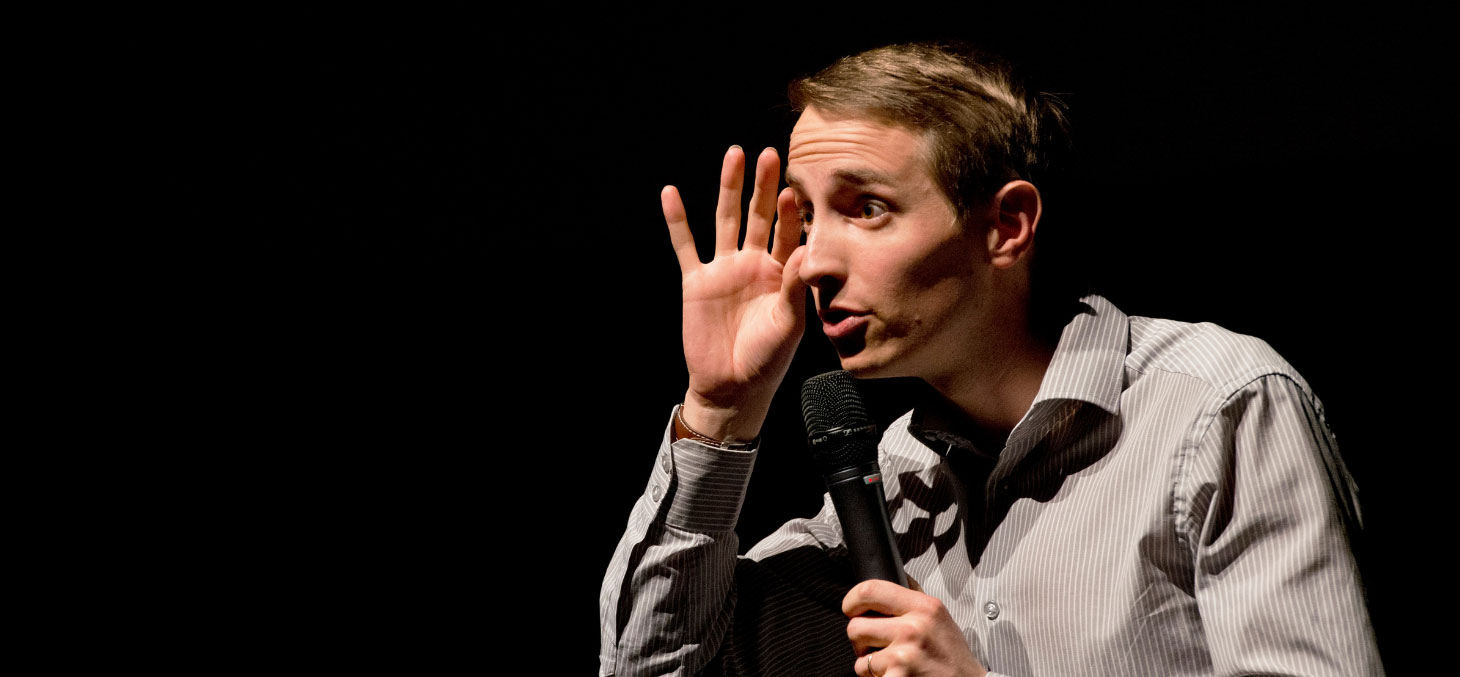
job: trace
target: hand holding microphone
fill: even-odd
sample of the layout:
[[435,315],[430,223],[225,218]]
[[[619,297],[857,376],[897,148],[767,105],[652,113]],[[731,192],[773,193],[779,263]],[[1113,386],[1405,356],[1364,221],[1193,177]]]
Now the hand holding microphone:
[[812,454],[823,474],[842,528],[843,535],[858,582],[843,599],[842,610],[851,619],[846,630],[858,657],[853,669],[860,677],[898,677],[902,675],[984,675],[987,671],[973,655],[958,626],[940,600],[925,593],[906,576],[887,512],[876,448],[880,434],[863,404],[854,379],[847,371],[835,371],[808,379],[802,389],[802,408]]

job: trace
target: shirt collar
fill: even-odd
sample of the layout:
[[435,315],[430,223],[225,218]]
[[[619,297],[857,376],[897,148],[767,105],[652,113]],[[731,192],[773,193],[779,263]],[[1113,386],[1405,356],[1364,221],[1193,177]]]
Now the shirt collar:
[[1080,300],[1074,317],[1064,328],[1053,356],[1032,404],[1056,400],[1074,400],[1091,403],[1113,415],[1118,414],[1120,397],[1124,387],[1124,366],[1129,344],[1129,318],[1106,299],[1097,295],[1087,295]]
[[[1129,318],[1101,295],[1087,295],[1075,305],[1073,318],[1064,327],[1054,353],[1031,406],[1030,412],[1047,411],[1059,401],[1075,401],[1092,403],[1112,415],[1118,414],[1120,395],[1124,388],[1124,364],[1129,342]],[[909,434],[940,454],[956,447],[968,448],[983,456],[996,456],[998,450],[980,451],[958,432],[962,415],[941,399],[932,388],[919,380],[914,380],[917,385],[903,384],[902,394],[916,403],[907,427]]]

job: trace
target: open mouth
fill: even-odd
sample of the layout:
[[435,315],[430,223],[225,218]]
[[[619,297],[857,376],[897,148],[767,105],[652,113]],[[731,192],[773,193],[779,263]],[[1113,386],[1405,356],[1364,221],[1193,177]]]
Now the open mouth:
[[836,325],[851,315],[849,311],[837,309],[830,309],[821,313],[821,318],[826,325]]
[[845,310],[836,309],[826,311],[821,314],[824,333],[834,341],[843,340],[859,335],[864,331],[869,320],[868,313],[856,313]]

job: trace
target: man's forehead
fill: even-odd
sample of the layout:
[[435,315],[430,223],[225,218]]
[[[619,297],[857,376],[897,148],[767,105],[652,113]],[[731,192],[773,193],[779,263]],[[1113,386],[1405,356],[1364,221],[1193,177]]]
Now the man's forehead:
[[797,145],[834,138],[840,138],[854,142],[874,142],[879,140],[916,141],[921,140],[922,134],[908,126],[889,122],[872,116],[824,112],[814,107],[808,107],[799,117],[791,132],[791,144],[794,149]]
[[786,176],[788,184],[795,186],[803,179],[796,168],[810,166],[829,173],[837,180],[856,185],[890,182],[894,180],[911,178],[914,174],[927,175],[928,166],[924,159],[924,135],[903,126],[890,124],[868,117],[826,114],[814,108],[805,109],[791,133]]

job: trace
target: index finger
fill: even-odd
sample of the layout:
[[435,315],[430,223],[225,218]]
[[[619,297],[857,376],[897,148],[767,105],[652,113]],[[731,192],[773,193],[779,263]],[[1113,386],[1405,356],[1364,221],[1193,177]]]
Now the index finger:
[[777,199],[778,219],[774,227],[774,241],[771,254],[774,259],[784,264],[789,258],[792,252],[799,246],[802,227],[795,198],[794,191],[789,187],[782,190]]
[[661,205],[668,227],[671,241],[683,275],[687,274],[699,266],[700,262],[693,237],[688,224],[681,197],[676,187],[669,184],[661,190]]
[[919,601],[924,595],[889,581],[873,579],[861,582],[852,588],[844,598],[842,604],[842,612],[849,617],[862,616],[870,612],[874,612],[889,616],[901,616],[916,608]]

